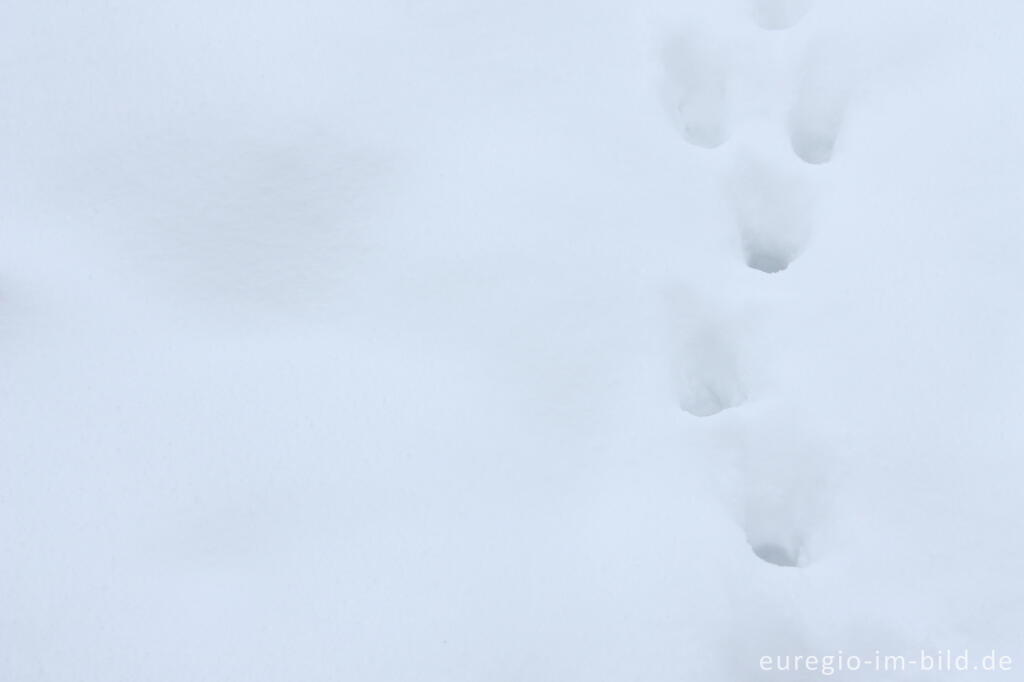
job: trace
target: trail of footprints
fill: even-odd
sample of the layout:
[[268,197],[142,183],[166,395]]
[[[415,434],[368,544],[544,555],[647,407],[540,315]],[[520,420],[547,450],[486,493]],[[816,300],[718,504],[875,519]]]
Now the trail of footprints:
[[[818,445],[806,435],[795,413],[763,411],[731,415],[741,498],[737,516],[754,554],[765,562],[786,568],[807,564],[807,536],[824,513],[827,470]],[[724,184],[745,266],[776,277],[802,255],[811,234],[811,199],[800,173],[786,173],[785,161],[771,162],[749,155],[738,155]],[[695,146],[712,151],[725,146],[735,131],[731,113],[735,86],[723,53],[693,37],[668,45],[662,56],[668,83],[669,110],[683,139]],[[743,404],[747,399],[734,335],[726,323],[705,312],[684,320],[676,368],[678,396],[682,409],[695,417],[707,418]],[[814,54],[809,54],[783,120],[776,126],[792,151],[792,163],[818,166],[831,162],[843,122],[846,99]],[[811,9],[812,0],[749,0],[752,20],[765,31],[784,31],[796,25]],[[693,301],[676,302],[677,311],[696,311]]]

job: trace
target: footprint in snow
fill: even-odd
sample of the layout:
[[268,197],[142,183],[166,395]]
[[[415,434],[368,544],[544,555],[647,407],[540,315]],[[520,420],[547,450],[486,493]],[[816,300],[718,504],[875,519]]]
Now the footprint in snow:
[[800,82],[787,118],[787,130],[793,152],[806,163],[819,165],[831,161],[843,126],[847,107],[849,78],[843,65],[832,56],[832,52],[824,48],[810,50],[804,62],[800,76]]
[[690,297],[679,295],[672,300],[675,390],[680,407],[689,414],[699,417],[708,417],[744,403],[746,394],[741,377],[735,331],[726,323],[717,319]]
[[747,158],[739,163],[728,183],[728,194],[745,262],[751,268],[767,273],[776,273],[786,269],[803,251],[810,237],[811,200],[796,178],[790,177],[758,160]]
[[710,45],[704,44],[696,40],[679,38],[667,46],[663,54],[663,64],[665,72],[664,94],[666,105],[675,126],[689,143],[702,148],[713,149],[725,143],[730,136],[731,100],[730,93],[731,81],[729,69],[723,54]]
[[798,567],[807,565],[811,559],[811,540],[820,530],[828,511],[829,481],[827,459],[823,457],[820,445],[809,438],[797,427],[798,419],[777,419],[756,421],[744,429],[737,465],[741,499],[739,518],[752,552],[763,561],[780,567]]

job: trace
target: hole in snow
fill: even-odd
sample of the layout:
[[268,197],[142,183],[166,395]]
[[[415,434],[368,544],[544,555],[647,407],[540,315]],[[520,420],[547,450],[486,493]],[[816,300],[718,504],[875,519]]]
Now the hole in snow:
[[665,94],[669,103],[674,124],[690,144],[707,149],[713,149],[726,142],[730,133],[730,76],[725,62],[712,45],[681,38],[669,45],[662,56],[666,75]]
[[794,152],[804,162],[815,165],[825,164],[831,161],[839,131],[839,122],[824,121],[819,124],[791,124],[790,129],[791,145]]
[[764,561],[771,564],[782,567],[799,567],[799,552],[796,550],[792,550],[780,544],[772,542],[764,542],[756,544],[751,544],[754,554]]
[[692,415],[699,417],[709,417],[735,406],[741,402],[741,395],[735,391],[726,396],[716,390],[711,386],[705,385],[693,389],[691,393],[683,398],[681,405],[682,409]]
[[776,251],[769,249],[748,250],[746,258],[747,265],[752,268],[768,274],[772,274],[780,272],[788,268],[788,267],[795,258],[795,254],[781,251]]
[[736,171],[730,185],[730,196],[745,261],[749,267],[767,273],[775,273],[786,269],[801,253],[810,236],[810,198],[796,178],[786,176],[773,167],[756,160],[746,160]]
[[727,140],[728,132],[723,120],[723,115],[705,103],[700,102],[695,105],[688,103],[679,105],[679,116],[684,137],[687,141],[696,146],[707,149],[713,149],[719,147]]
[[680,407],[686,412],[697,417],[708,417],[741,404],[745,399],[745,391],[741,375],[734,331],[722,321],[704,317],[692,310],[684,310],[677,321],[679,338],[675,359],[675,386]]
[[762,248],[756,249],[748,248],[746,255],[746,262],[749,267],[765,273],[772,274],[785,270],[795,258],[795,254],[781,249],[772,249]]
[[816,165],[825,164],[832,160],[837,141],[843,127],[848,103],[850,80],[849,68],[828,49],[810,51],[800,77],[800,85],[788,116],[787,129],[793,151],[804,162]]

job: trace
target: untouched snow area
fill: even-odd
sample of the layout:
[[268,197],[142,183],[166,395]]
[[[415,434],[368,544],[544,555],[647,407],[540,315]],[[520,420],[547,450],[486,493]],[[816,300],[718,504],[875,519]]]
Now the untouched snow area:
[[764,671],[762,656],[963,652],[1013,657],[1011,671],[835,670],[829,680],[1024,680],[1024,459],[1024,86],[1023,5],[1015,0],[702,0],[472,2],[468,0],[87,2],[12,0],[0,21],[0,673],[2,682],[274,681],[733,681],[825,679],[824,671]]

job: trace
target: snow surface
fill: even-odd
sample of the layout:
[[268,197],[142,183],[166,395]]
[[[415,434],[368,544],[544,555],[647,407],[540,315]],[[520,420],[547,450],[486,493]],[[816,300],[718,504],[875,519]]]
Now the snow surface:
[[1022,536],[1024,213],[1024,6],[1014,0],[704,0],[470,2],[466,0],[196,2],[12,0],[0,28],[0,681],[661,681],[740,682],[821,677],[760,671],[761,655],[960,649],[1013,655],[1014,673],[842,673],[831,679],[1019,679],[1024,662],[1024,540]]

